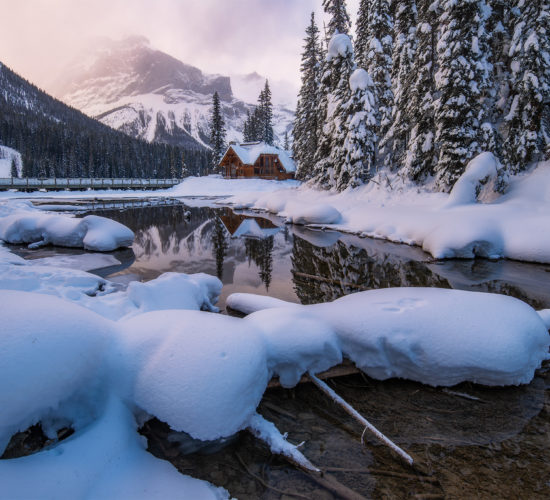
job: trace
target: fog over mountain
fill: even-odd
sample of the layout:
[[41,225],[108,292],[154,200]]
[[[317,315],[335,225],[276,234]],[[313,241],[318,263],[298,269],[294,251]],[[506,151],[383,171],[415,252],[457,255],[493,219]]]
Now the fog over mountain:
[[[103,38],[96,41],[92,47],[78,56],[59,76],[50,89],[58,98],[110,126],[133,136],[152,142],[163,142],[176,145],[189,145],[191,137],[204,145],[208,145],[209,135],[208,123],[213,94],[216,90],[220,96],[228,134],[227,140],[241,140],[243,126],[247,110],[251,110],[256,100],[252,98],[248,103],[234,96],[231,79],[227,76],[205,74],[198,68],[187,64],[153,47],[145,37],[133,36],[117,41]],[[290,129],[293,118],[293,111],[277,104],[274,108],[274,123],[276,135],[282,139],[285,131]],[[236,86],[242,94],[252,97],[254,89],[263,87],[265,79],[256,73],[235,78]],[[284,90],[286,100],[291,93],[287,86]],[[273,89],[275,103],[278,89],[277,83]]]

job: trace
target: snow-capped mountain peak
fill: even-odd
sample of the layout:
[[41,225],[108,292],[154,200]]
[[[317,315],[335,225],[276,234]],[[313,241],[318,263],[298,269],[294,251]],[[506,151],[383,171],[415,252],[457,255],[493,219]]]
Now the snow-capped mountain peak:
[[[133,36],[119,41],[100,39],[87,51],[79,56],[61,76],[52,88],[53,93],[62,100],[110,126],[133,136],[150,141],[163,142],[190,147],[208,146],[209,131],[208,124],[213,92],[217,91],[220,97],[228,134],[227,140],[241,140],[246,111],[254,106],[234,97],[230,77],[206,74],[196,67],[187,64],[153,47],[145,37]],[[274,106],[274,123],[275,133],[282,138],[285,131],[290,129],[294,113],[283,106]],[[256,73],[249,76],[256,82],[263,78]]]

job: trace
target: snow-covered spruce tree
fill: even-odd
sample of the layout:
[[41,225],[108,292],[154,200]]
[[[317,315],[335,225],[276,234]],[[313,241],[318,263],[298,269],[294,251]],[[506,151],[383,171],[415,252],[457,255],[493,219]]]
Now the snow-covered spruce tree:
[[482,107],[482,90],[485,71],[482,62],[483,57],[479,48],[479,38],[480,26],[484,21],[484,2],[477,0],[444,0],[441,5],[442,11],[439,16],[440,36],[437,46],[437,60],[439,68],[435,76],[436,88],[439,96],[435,103],[436,141],[439,147],[439,156],[436,172],[436,183],[440,190],[448,191],[463,172],[470,159],[480,152],[479,136],[481,123],[480,118]]
[[416,34],[417,16],[416,1],[394,0],[392,4],[394,12],[394,38],[392,60],[392,85],[394,97],[392,112],[392,123],[384,141],[390,149],[390,153],[387,158],[392,160],[394,166],[401,169],[405,163],[409,135],[413,124],[417,117],[415,111],[408,105],[412,88],[415,82],[415,76],[413,72],[413,67],[416,49]]
[[341,169],[345,162],[346,154],[344,143],[347,135],[346,124],[346,105],[351,97],[349,79],[355,67],[352,44],[348,35],[336,33],[331,39],[329,43],[326,59],[323,65],[324,71],[321,81],[320,90],[321,101],[319,106],[324,112],[319,121],[320,126],[319,141],[316,154],[313,179],[315,184],[325,189],[335,188],[340,177]]
[[434,75],[436,62],[437,20],[436,10],[432,0],[417,0],[417,21],[416,34],[417,46],[411,72],[413,79],[405,114],[412,118],[410,135],[407,148],[404,172],[407,177],[417,182],[421,182],[435,172],[436,152],[434,145],[435,128],[434,113],[434,104],[435,86]]
[[546,156],[549,140],[546,120],[548,111],[550,90],[550,5],[547,0],[516,0],[512,25],[513,35],[509,53],[511,58],[512,86],[509,112],[505,118],[507,125],[507,136],[504,146],[505,163],[513,173],[525,169],[530,162],[541,160]]
[[[392,45],[393,23],[390,14],[390,0],[372,0],[368,5],[366,14],[367,18],[366,25],[368,26],[369,36],[366,40],[363,53],[357,53],[358,66],[365,68],[373,81],[378,110],[378,117],[379,129],[378,136],[382,139],[379,145],[379,151],[377,155],[377,166],[380,167],[385,164],[391,165],[392,161],[389,155],[390,146],[387,141],[387,134],[392,122],[392,116],[393,96],[391,76],[392,66]],[[359,12],[359,16],[364,17],[364,12]],[[365,25],[362,19],[361,26]]]
[[318,139],[317,135],[318,123],[318,97],[321,59],[319,40],[319,31],[315,22],[314,13],[312,13],[310,24],[307,29],[301,66],[301,87],[299,92],[293,131],[293,154],[297,167],[297,178],[305,180],[310,179],[313,173],[314,160]]
[[359,67],[366,68],[366,64],[365,59],[368,51],[368,47],[372,36],[369,16],[368,14],[370,6],[374,0],[360,0],[357,17],[357,22],[355,32],[354,46],[356,63]]
[[215,91],[213,95],[210,122],[210,144],[212,148],[212,159],[211,168],[214,173],[219,173],[219,164],[225,151],[226,145],[226,133],[225,124],[222,113],[220,99],[217,91]]
[[336,187],[340,192],[348,187],[356,187],[362,184],[371,177],[375,169],[375,151],[377,139],[376,132],[377,126],[376,111],[373,82],[367,72],[361,68],[357,68],[351,75],[349,82],[351,97],[342,107],[342,111],[345,117],[345,128],[347,132],[343,146],[345,153],[345,159],[342,165],[335,169],[336,175]]
[[289,143],[288,131],[285,130],[283,141],[283,148],[285,151],[289,151],[290,146]]
[[326,34],[330,39],[335,33],[348,34],[351,26],[351,22],[346,5],[346,0],[323,0],[323,7],[325,12],[331,16],[327,28],[327,32]]

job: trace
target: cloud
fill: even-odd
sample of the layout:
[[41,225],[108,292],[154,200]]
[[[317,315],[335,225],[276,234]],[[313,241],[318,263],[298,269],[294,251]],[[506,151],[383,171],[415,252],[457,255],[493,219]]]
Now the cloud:
[[[0,31],[0,60],[28,79],[45,88],[56,79],[60,70],[95,39],[104,36],[117,39],[134,34],[143,35],[150,39],[152,45],[209,73],[232,74],[243,74],[255,71],[271,79],[289,82],[297,89],[299,82],[299,69],[305,28],[308,24],[311,11],[315,11],[321,19],[321,0],[33,0],[0,0],[0,10],[3,22]],[[350,0],[349,7],[354,10],[358,0]]]

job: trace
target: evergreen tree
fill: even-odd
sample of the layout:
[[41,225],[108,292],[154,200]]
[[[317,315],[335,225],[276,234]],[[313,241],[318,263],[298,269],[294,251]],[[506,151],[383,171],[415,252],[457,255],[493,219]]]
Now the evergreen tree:
[[11,166],[10,173],[11,177],[13,177],[17,178],[18,176],[16,161],[15,156],[12,156],[11,162]]
[[219,173],[219,164],[226,148],[225,137],[226,139],[226,130],[221,108],[220,99],[217,91],[215,91],[213,95],[212,107],[210,121],[210,144],[212,148],[212,162],[211,167],[213,172]]
[[390,154],[388,158],[392,160],[394,164],[402,168],[405,163],[407,152],[408,140],[416,114],[408,105],[412,88],[414,84],[413,66],[416,52],[416,31],[417,19],[416,0],[404,1],[394,0],[393,4],[394,10],[394,41],[392,59],[392,83],[394,98],[392,116],[392,123],[384,141],[390,149]]
[[310,24],[306,30],[306,35],[304,49],[302,56],[301,71],[302,84],[299,92],[293,131],[293,153],[297,168],[297,177],[304,180],[310,179],[313,173],[314,161],[318,140],[318,113],[321,52],[319,41],[319,31],[315,22],[314,13],[312,13]]
[[330,39],[335,33],[348,34],[351,26],[350,18],[346,6],[346,0],[323,0],[323,7],[325,12],[331,16],[328,25],[326,34]]
[[464,170],[469,160],[480,152],[479,136],[480,130],[480,118],[482,110],[481,91],[485,70],[481,65],[482,55],[479,49],[479,35],[481,27],[485,20],[484,13],[485,3],[477,0],[445,0],[442,4],[443,11],[439,17],[441,34],[437,47],[439,69],[435,77],[436,87],[439,97],[435,104],[436,141],[440,147],[436,176],[438,188],[442,190],[449,190]]
[[385,159],[390,149],[385,139],[392,122],[392,115],[393,97],[391,76],[392,66],[392,20],[390,14],[389,0],[374,0],[368,5],[367,18],[369,37],[366,41],[366,52],[356,55],[359,66],[367,70],[374,84],[375,95],[378,107],[379,136],[382,140],[379,146],[377,165],[381,166],[384,161],[391,165],[391,158]]
[[226,237],[226,230],[220,218],[216,217],[214,221],[215,226],[213,234],[213,245],[212,250],[213,256],[216,262],[216,276],[222,281],[224,260],[229,246]]
[[365,69],[366,67],[366,62],[365,60],[369,44],[372,37],[369,13],[369,8],[373,1],[374,0],[360,0],[357,18],[356,34],[354,44],[356,62],[358,66]]
[[408,102],[406,106],[405,115],[411,118],[411,128],[405,160],[405,173],[408,178],[420,182],[435,172],[436,158],[437,158],[434,140],[435,134],[435,109],[434,105],[435,85],[434,75],[437,59],[436,51],[437,33],[436,10],[432,7],[432,0],[417,0],[418,15],[417,20],[416,35],[417,45],[411,73],[413,79]]
[[340,192],[348,187],[357,187],[370,178],[375,169],[375,147],[377,139],[376,132],[377,124],[374,92],[374,86],[370,77],[364,69],[360,68],[355,70],[352,74],[349,81],[351,97],[343,106],[342,110],[345,116],[345,128],[347,132],[344,142],[345,159],[342,165],[336,169],[336,187]]
[[283,145],[283,149],[286,151],[289,151],[290,146],[289,144],[288,131],[285,130]]
[[531,162],[541,160],[548,154],[549,133],[548,124],[550,85],[550,4],[545,0],[516,0],[514,12],[515,17],[512,21],[513,35],[509,53],[511,58],[512,82],[510,109],[505,118],[508,134],[504,145],[505,161],[512,172],[522,171]]
[[264,88],[260,94],[258,101],[258,108],[257,106],[259,121],[259,139],[269,145],[274,145],[273,118],[273,107],[271,99],[271,92],[267,79]]
[[346,105],[351,97],[351,92],[349,82],[350,77],[355,68],[352,45],[349,37],[344,34],[335,34],[330,41],[320,86],[320,96],[318,124],[318,132],[319,142],[315,157],[315,163],[313,175],[315,184],[325,189],[335,187],[340,174],[341,166],[345,163],[346,153],[344,143],[347,135],[346,124]]

